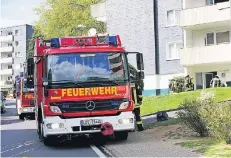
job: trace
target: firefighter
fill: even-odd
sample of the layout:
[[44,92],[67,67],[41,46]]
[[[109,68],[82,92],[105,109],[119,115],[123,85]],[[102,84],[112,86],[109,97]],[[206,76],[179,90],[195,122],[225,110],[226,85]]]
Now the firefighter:
[[188,75],[185,77],[185,85],[186,91],[190,91],[193,90],[192,78]]
[[133,67],[130,65],[129,66],[131,74],[131,77],[135,83],[133,83],[132,90],[132,95],[134,103],[135,104],[134,111],[133,111],[135,115],[137,127],[139,132],[144,130],[143,125],[140,114],[140,107],[142,104],[143,97],[142,96],[143,84],[143,80],[141,80],[137,79],[137,70]]
[[220,87],[221,85],[221,81],[218,75],[216,75],[210,82],[210,87],[215,88],[216,87]]

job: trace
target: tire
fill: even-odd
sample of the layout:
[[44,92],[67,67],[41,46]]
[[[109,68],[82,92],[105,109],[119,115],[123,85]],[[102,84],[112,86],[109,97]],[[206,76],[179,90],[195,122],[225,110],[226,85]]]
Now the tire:
[[101,146],[105,144],[106,142],[106,137],[101,134],[103,133],[93,133],[95,134],[91,134],[90,137],[90,138],[93,144],[97,146]]
[[120,132],[115,132],[115,136],[116,140],[123,141],[123,140],[127,140],[128,136],[128,131],[118,131]]
[[20,113],[19,118],[20,120],[24,120],[24,116],[21,114]]
[[48,137],[44,137],[43,141],[45,146],[52,146],[57,145],[57,138],[54,136],[46,136]]

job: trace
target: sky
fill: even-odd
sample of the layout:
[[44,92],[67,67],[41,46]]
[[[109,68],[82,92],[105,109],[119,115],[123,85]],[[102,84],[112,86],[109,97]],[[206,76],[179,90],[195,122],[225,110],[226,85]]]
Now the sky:
[[27,24],[33,25],[33,22],[38,19],[38,17],[32,9],[40,5],[44,0],[0,0],[1,1],[0,6],[0,12],[1,10],[0,19],[0,27],[8,27],[10,26]]

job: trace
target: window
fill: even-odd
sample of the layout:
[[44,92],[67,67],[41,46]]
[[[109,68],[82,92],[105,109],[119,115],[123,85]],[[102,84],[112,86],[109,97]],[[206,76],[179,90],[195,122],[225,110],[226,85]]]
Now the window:
[[206,0],[206,5],[213,5],[219,3],[228,2],[230,0]]
[[207,45],[213,45],[214,43],[214,33],[207,33]]
[[19,34],[19,30],[15,30],[15,35],[18,35]]
[[167,60],[173,60],[181,58],[179,57],[180,55],[179,56],[180,50],[183,46],[181,43],[171,43],[167,44],[167,51],[166,49],[167,58],[166,56]]
[[230,34],[229,36],[230,32],[229,31],[226,31],[222,32],[217,32],[207,33],[206,38],[206,43],[205,43],[207,46],[216,44],[229,43],[230,41]]
[[6,56],[11,57],[12,57],[12,54],[9,54]]
[[12,45],[12,43],[8,43],[8,47],[11,47]]
[[16,58],[23,57],[22,53],[20,52],[16,52],[16,55],[14,56],[18,57]]
[[13,33],[12,32],[8,32],[7,35],[12,35]]
[[174,26],[179,24],[179,11],[177,10],[170,10],[172,11],[167,11],[167,26]]
[[12,80],[12,77],[10,76],[6,79],[11,80]]
[[225,43],[229,43],[230,41],[229,31],[225,31],[227,32],[220,32],[216,33],[216,43],[218,44]]
[[8,65],[8,69],[12,69],[12,65]]

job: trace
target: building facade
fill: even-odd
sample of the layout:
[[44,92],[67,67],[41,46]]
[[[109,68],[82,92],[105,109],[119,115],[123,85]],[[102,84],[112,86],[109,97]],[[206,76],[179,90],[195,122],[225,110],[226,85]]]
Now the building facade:
[[[98,20],[106,22],[107,26],[107,32],[110,34],[115,34],[120,35],[123,46],[129,52],[138,52],[143,53],[145,65],[145,79],[144,96],[163,94],[168,94],[168,81],[175,76],[184,75],[184,68],[180,64],[180,60],[179,51],[182,46],[183,49],[183,32],[179,25],[179,13],[182,8],[182,0],[146,0],[145,2],[138,0],[106,0],[106,1],[92,6],[91,9],[92,16]],[[135,58],[132,56],[128,58],[130,63],[135,66]],[[156,38],[158,41],[158,50],[156,50]],[[154,13],[156,4],[158,14]],[[158,25],[157,29],[155,29],[155,25]]]
[[1,91],[7,91],[12,90],[15,77],[15,76],[20,75],[20,72],[23,71],[23,64],[26,60],[26,53],[29,42],[29,40],[32,36],[33,31],[32,26],[28,25],[19,25],[21,26],[16,26],[4,28],[1,28],[0,45],[1,43],[0,52],[0,85]]
[[230,20],[231,12],[230,8],[231,4],[230,0],[183,0],[183,9],[180,13],[180,24],[184,31],[184,49],[181,50],[180,56],[181,60],[181,64],[187,69],[187,73],[194,77],[195,87],[197,89],[209,88],[211,79],[217,74],[225,85],[231,86],[231,45],[230,41],[231,37],[231,18]]

